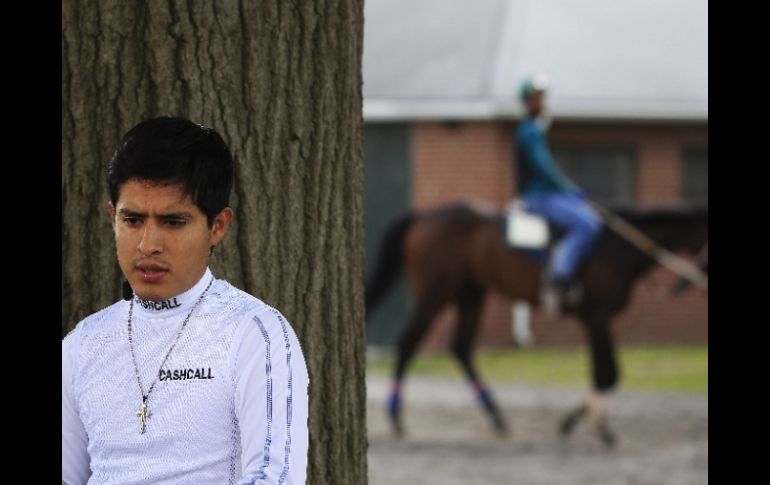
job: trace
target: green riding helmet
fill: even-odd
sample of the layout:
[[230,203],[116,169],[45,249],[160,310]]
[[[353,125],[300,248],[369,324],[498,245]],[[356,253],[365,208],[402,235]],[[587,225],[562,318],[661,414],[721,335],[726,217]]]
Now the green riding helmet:
[[543,92],[547,90],[549,84],[548,79],[544,74],[535,74],[526,77],[522,83],[519,90],[519,96],[520,100],[525,101],[533,94],[539,92]]

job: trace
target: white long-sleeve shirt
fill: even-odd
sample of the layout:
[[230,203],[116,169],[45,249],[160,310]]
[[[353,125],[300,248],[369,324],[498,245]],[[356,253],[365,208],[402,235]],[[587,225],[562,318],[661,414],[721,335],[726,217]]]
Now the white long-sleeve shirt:
[[209,269],[192,289],[163,303],[133,298],[132,335],[137,364],[146,393],[157,375],[158,379],[148,399],[149,414],[144,435],[140,431],[138,412],[143,401],[130,353],[127,326],[130,301],[121,301],[82,320],[62,342],[62,482],[69,485],[92,484],[177,484],[220,485],[275,484],[296,485],[305,483],[308,441],[308,376],[305,361],[295,333],[280,312],[222,280],[215,280],[193,313],[162,369],[161,364],[187,316],[212,278]]

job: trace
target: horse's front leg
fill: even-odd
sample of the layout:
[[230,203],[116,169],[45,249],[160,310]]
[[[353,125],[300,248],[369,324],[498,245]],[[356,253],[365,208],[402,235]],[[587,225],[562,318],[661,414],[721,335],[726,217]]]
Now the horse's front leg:
[[613,448],[617,440],[614,433],[608,423],[608,417],[606,407],[610,392],[593,391],[586,396],[577,406],[568,412],[560,422],[559,431],[562,438],[566,439],[571,433],[580,420],[587,417],[592,427],[605,445],[609,448]]
[[595,431],[606,446],[611,448],[616,444],[617,439],[609,424],[607,413],[607,399],[617,383],[619,375],[614,345],[609,327],[609,318],[591,320],[587,322],[587,328],[591,360],[593,391],[586,397],[562,419],[559,429],[562,437],[567,438],[581,418],[588,417]]

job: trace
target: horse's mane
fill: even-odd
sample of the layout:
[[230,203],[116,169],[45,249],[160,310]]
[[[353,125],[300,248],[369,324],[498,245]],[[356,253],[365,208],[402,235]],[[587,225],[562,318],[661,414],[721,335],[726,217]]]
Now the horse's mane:
[[[631,224],[682,223],[694,223],[708,220],[708,207],[703,205],[681,204],[683,205],[643,207],[637,207],[626,205],[611,205],[605,206],[609,211],[617,215]],[[476,199],[469,199],[465,200],[456,200],[428,211],[435,216],[442,217],[458,218],[473,217],[474,214],[486,218],[498,218],[502,216],[503,212],[490,203]]]
[[680,205],[676,206],[652,207],[641,208],[626,206],[608,206],[607,209],[630,223],[644,224],[647,223],[682,223],[706,221],[708,218],[708,207],[699,205]]
[[488,217],[498,217],[502,214],[496,207],[489,203],[476,199],[469,199],[465,200],[456,200],[444,205],[435,207],[422,212],[437,217],[441,217],[460,218],[477,216]]

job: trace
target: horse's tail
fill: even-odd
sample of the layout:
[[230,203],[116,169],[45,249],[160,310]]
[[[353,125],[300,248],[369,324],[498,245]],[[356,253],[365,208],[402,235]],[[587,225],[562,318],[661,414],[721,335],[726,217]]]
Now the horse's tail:
[[415,218],[415,214],[410,211],[391,222],[381,238],[379,249],[373,268],[366,281],[365,296],[365,307],[367,315],[371,312],[392,287],[399,276],[403,267],[403,247],[404,237]]

